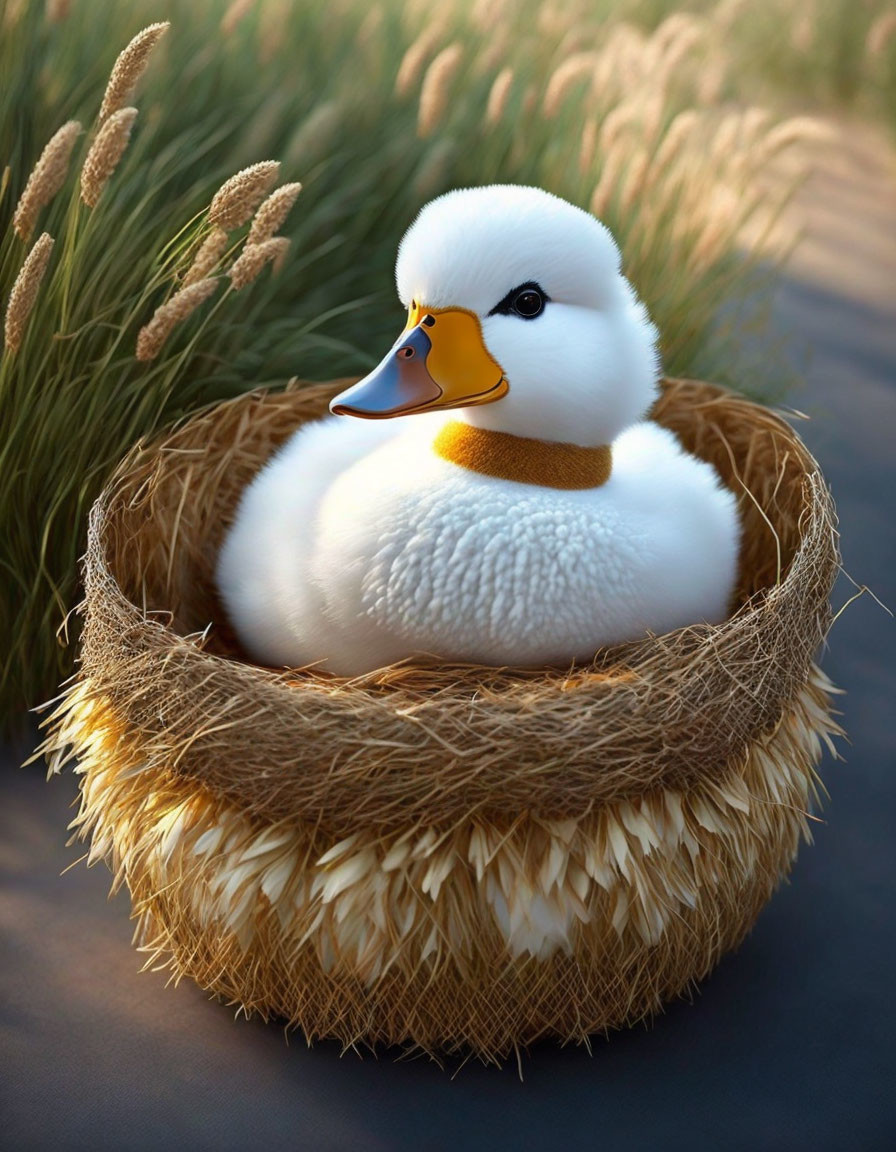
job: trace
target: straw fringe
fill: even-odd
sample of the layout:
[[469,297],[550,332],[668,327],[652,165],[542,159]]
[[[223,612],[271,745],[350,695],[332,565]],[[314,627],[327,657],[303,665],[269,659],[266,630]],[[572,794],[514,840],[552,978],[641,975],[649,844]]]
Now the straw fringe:
[[65,180],[73,147],[82,130],[80,122],[72,120],[63,125],[48,142],[30,175],[16,208],[12,226],[21,240],[28,241],[41,209],[50,203],[62,186]]
[[87,610],[79,676],[51,716],[46,751],[53,772],[76,759],[84,801],[75,827],[131,892],[140,941],[150,956],[251,1012],[283,1017],[309,1035],[337,1035],[345,1044],[412,1043],[428,1051],[469,1049],[492,1061],[544,1035],[586,1043],[588,1034],[637,1020],[688,989],[743,937],[806,837],[821,747],[839,730],[829,714],[831,686],[811,659],[831,623],[828,598],[837,566],[835,519],[823,477],[794,432],[777,415],[707,384],[667,381],[654,415],[718,470],[740,497],[744,536],[735,613],[723,625],[695,627],[598,654],[592,665],[565,671],[400,665],[356,681],[262,669],[242,662],[214,597],[210,569],[233,506],[251,475],[301,422],[318,417],[343,383],[243,397],[192,419],[162,443],[135,449],[92,511],[85,576]]
[[90,841],[89,862],[103,859],[131,892],[138,937],[153,966],[160,963],[262,1016],[280,1016],[309,1035],[335,1035],[345,1044],[412,1043],[428,1051],[467,1049],[496,1062],[514,1048],[548,1035],[573,1042],[651,1014],[708,972],[722,953],[739,942],[795,857],[800,839],[811,840],[808,821],[821,739],[840,731],[829,717],[829,681],[816,668],[774,732],[760,739],[741,765],[688,793],[659,789],[565,822],[524,815],[510,823],[481,815],[449,828],[418,827],[383,835],[363,829],[335,842],[301,819],[258,826],[232,805],[173,774],[149,770],[133,738],[104,700],[91,694],[89,680],[75,686],[54,717],[53,772],[66,754],[76,755],[83,800],[73,828]]

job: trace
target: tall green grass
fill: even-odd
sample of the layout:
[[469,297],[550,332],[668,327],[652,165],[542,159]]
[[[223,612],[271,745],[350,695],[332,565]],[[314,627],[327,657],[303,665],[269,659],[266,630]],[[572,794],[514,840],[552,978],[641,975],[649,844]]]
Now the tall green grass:
[[[403,321],[391,281],[397,241],[423,202],[450,187],[504,180],[537,184],[599,211],[620,241],[627,270],[660,328],[667,372],[711,376],[743,385],[744,364],[718,318],[721,303],[730,317],[752,284],[740,240],[744,223],[776,214],[753,189],[752,175],[776,147],[766,120],[714,107],[730,78],[712,19],[661,23],[662,3],[629,5],[656,34],[619,27],[611,4],[465,4],[333,3],[262,3],[222,30],[223,5],[207,0],[140,0],[128,5],[76,0],[56,23],[39,3],[0,8],[0,153],[4,167],[0,208],[0,286],[4,308],[27,249],[10,227],[16,203],[43,145],[62,122],[77,117],[87,129],[74,154],[68,183],[38,221],[57,241],[22,347],[0,358],[0,711],[6,722],[51,694],[73,658],[56,634],[78,597],[77,561],[83,549],[87,510],[114,464],[137,439],[207,403],[259,386],[361,373],[374,364]],[[236,294],[223,276],[216,295],[175,330],[158,359],[143,364],[134,357],[137,332],[177,287],[207,227],[206,209],[218,185],[245,166],[270,157],[281,160],[281,180],[302,180],[305,188],[284,229],[292,244],[285,266]],[[139,113],[130,144],[95,210],[79,202],[77,173],[91,142],[107,76],[118,51],[146,24],[167,18],[172,23],[133,99]],[[421,114],[420,93],[433,58],[450,43],[459,45],[456,66]],[[548,114],[543,103],[561,65],[584,52],[592,55]],[[501,114],[486,114],[496,76],[512,69]],[[708,62],[723,67],[715,91],[705,91]],[[415,43],[420,57],[415,71],[406,52]],[[233,258],[246,228],[231,235]]]

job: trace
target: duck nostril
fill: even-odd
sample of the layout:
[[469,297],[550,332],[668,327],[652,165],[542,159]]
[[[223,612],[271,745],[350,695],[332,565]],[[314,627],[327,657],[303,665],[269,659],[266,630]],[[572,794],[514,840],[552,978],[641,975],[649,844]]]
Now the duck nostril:
[[410,359],[414,357],[415,351],[413,347],[406,345],[397,350],[397,356],[406,359]]
[[421,322],[424,326],[430,327],[435,324],[435,318],[432,314],[428,314],[424,316]]

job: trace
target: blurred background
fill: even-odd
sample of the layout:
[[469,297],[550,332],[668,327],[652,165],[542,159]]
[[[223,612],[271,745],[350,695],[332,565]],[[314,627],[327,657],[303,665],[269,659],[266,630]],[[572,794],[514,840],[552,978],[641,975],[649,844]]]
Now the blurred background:
[[[896,606],[892,495],[896,390],[896,7],[881,0],[636,0],[316,2],[179,0],[0,2],[0,301],[7,321],[0,376],[0,723],[6,737],[2,841],[4,1109],[20,1147],[85,1147],[101,1131],[118,1147],[153,1147],[172,1133],[196,1146],[351,1147],[521,1147],[600,1142],[609,1147],[892,1148],[890,959],[896,944],[891,836],[894,802],[892,619],[874,598]],[[514,1073],[466,1069],[454,1084],[435,1067],[337,1058],[328,1045],[286,1047],[276,1027],[240,1023],[193,988],[164,992],[160,975],[138,977],[139,958],[129,947],[126,898],[103,904],[109,876],[81,867],[59,876],[81,853],[64,845],[72,778],[43,785],[40,766],[16,770],[38,737],[26,710],[50,698],[73,667],[78,575],[89,507],[113,466],[136,440],[204,405],[255,387],[360,374],[371,367],[402,321],[391,277],[397,242],[423,202],[450,188],[498,181],[536,183],[598,214],[620,241],[624,267],[660,328],[666,373],[712,379],[789,410],[830,481],[841,515],[845,575],[834,594],[837,609],[868,587],[836,622],[823,665],[846,695],[847,763],[826,761],[820,770],[833,795],[816,838],[740,953],[724,962],[694,1008],[678,1004],[649,1031],[598,1041],[594,1054],[537,1050],[520,1087]],[[241,288],[230,272],[245,246],[249,223],[215,220],[214,195],[237,172],[269,160],[269,187],[302,182],[273,259]],[[214,293],[168,325],[151,358],[138,358],[138,335],[191,280],[203,250]],[[13,287],[42,232],[55,241],[39,288],[23,311]],[[111,114],[103,99],[117,56],[146,26],[164,22],[119,68]]]

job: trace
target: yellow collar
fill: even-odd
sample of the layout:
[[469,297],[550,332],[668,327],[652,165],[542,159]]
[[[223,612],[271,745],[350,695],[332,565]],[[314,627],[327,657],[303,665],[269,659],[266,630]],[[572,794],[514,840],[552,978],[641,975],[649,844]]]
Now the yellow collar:
[[609,479],[612,465],[612,454],[610,445],[587,447],[522,437],[472,426],[459,421],[448,421],[436,436],[433,446],[435,452],[442,458],[474,472],[516,482],[566,490],[587,489],[601,486]]

